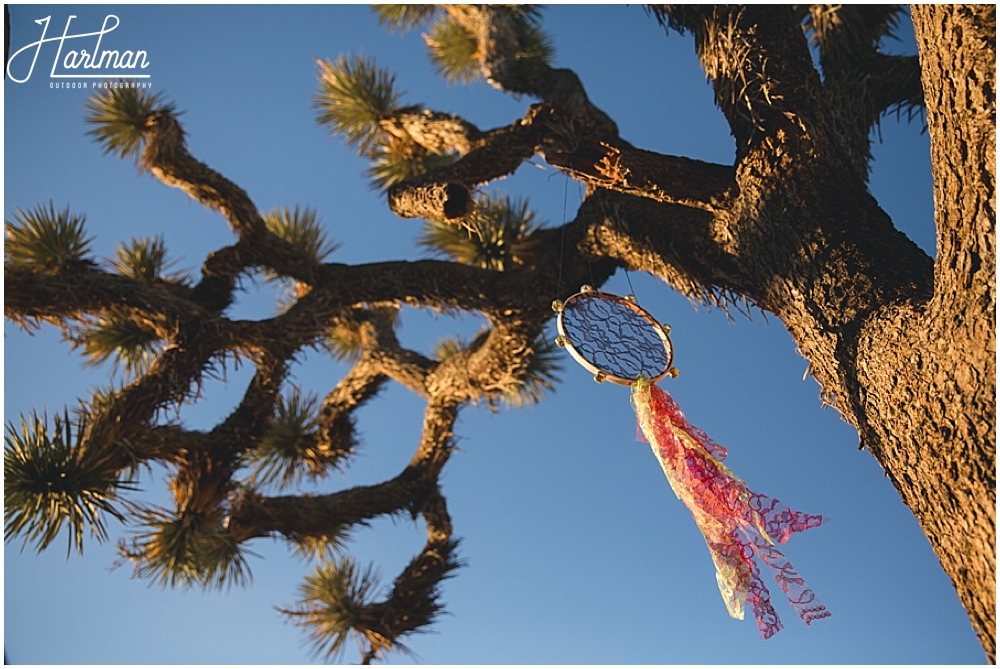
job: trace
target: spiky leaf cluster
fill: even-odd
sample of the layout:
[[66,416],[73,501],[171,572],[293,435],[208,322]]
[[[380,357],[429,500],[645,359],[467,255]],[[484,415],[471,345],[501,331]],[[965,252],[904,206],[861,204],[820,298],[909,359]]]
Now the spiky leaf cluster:
[[164,239],[161,234],[151,238],[134,238],[117,246],[114,257],[108,260],[111,269],[119,274],[147,283],[152,283],[159,280],[175,283],[186,283],[188,279],[183,273],[177,273],[167,274],[167,270],[171,268],[177,261],[167,261],[167,251]]
[[68,206],[57,213],[51,200],[47,208],[41,204],[27,211],[15,208],[13,220],[5,220],[5,240],[4,249],[5,263],[14,266],[25,267],[40,273],[54,273],[85,261],[92,239],[85,236],[84,225],[85,217],[81,215],[70,215]]
[[322,228],[321,221],[316,211],[307,207],[301,208],[297,204],[290,210],[287,205],[261,216],[268,230],[277,237],[294,245],[319,262],[324,262],[340,245],[328,239],[326,233]]
[[81,347],[86,357],[85,365],[93,367],[100,366],[110,361],[112,375],[120,373],[127,378],[133,378],[143,374],[164,350],[165,343],[151,326],[127,317],[116,315],[98,319],[71,337],[75,347]]
[[470,83],[480,77],[479,62],[477,57],[478,43],[476,37],[457,21],[444,17],[432,25],[428,33],[423,36],[427,47],[428,56],[436,74],[445,79],[449,84]]
[[479,196],[467,226],[462,228],[446,221],[428,221],[417,243],[438,255],[458,262],[496,271],[505,271],[524,262],[523,252],[526,248],[526,240],[539,226],[527,200],[494,193],[486,196]]
[[308,631],[316,656],[332,662],[340,657],[348,640],[353,637],[361,647],[366,640],[372,648],[387,646],[382,636],[366,625],[361,613],[375,600],[378,576],[371,565],[362,570],[349,555],[338,560],[323,562],[299,587],[300,602],[292,608],[280,608],[280,612]]
[[[261,216],[268,230],[277,237],[297,247],[320,263],[326,260],[340,245],[336,242],[329,240],[321,225],[321,220],[316,211],[306,207],[301,209],[297,204],[291,210],[285,205]],[[283,313],[293,306],[299,298],[308,292],[308,287],[304,284],[280,276],[270,269],[265,267],[263,274],[266,281],[278,283],[282,288],[277,297],[277,311]]]
[[550,36],[542,30],[540,26],[533,23],[523,23],[518,26],[520,46],[516,57],[524,59],[537,58],[549,65],[554,58],[555,52],[554,45]]
[[556,54],[552,40],[542,28],[541,23],[541,7],[537,5],[519,5],[502,5],[501,7],[514,17],[518,37],[519,45],[516,57],[520,59],[539,58],[549,65]]
[[400,109],[400,94],[394,89],[395,75],[379,68],[375,60],[359,55],[341,55],[336,63],[321,61],[320,86],[314,98],[314,105],[319,111],[317,118],[319,124],[329,126],[332,133],[343,137],[347,143],[371,162],[367,173],[375,190],[384,190],[400,182],[454,161],[454,156],[431,153],[416,143],[391,136],[383,130],[380,122]]
[[304,560],[314,560],[329,561],[343,552],[351,536],[346,528],[334,534],[320,536],[300,536],[292,537],[292,554]]
[[526,25],[539,26],[542,13],[542,6],[529,4],[504,4],[495,6],[511,14],[515,18]]
[[417,27],[434,16],[437,10],[436,5],[411,4],[374,4],[372,9],[376,16],[380,25],[386,28],[392,33],[398,32],[402,33]]
[[[436,73],[451,84],[472,82],[481,76],[481,52],[477,37],[459,22],[442,14],[424,36],[429,58]],[[554,57],[554,46],[551,39],[542,29],[538,21],[540,13],[535,6],[505,5],[496,8],[508,12],[514,17],[518,40],[517,58],[522,59],[538,58],[548,64]]]
[[461,352],[468,350],[470,344],[460,334],[453,337],[445,337],[435,343],[432,349],[432,355],[434,359],[440,362],[448,359]]
[[159,508],[143,508],[136,511],[136,519],[148,529],[134,536],[130,544],[123,539],[119,543],[119,551],[124,559],[132,562],[134,574],[138,579],[147,578],[164,587],[187,587],[222,588],[233,585],[245,586],[253,579],[243,549],[217,520],[196,512],[183,512],[175,515]]
[[335,359],[342,362],[353,363],[359,359],[362,351],[360,340],[355,335],[355,333],[338,328],[332,328],[326,332],[326,336],[319,345]]
[[80,420],[87,421],[91,420],[107,409],[111,404],[116,390],[113,384],[109,386],[94,386],[89,389],[86,397],[79,399],[77,406],[73,408],[74,413]]
[[[854,32],[843,40],[855,46],[870,47],[878,49],[882,38],[898,39],[898,29],[900,21],[906,14],[902,6],[887,4],[883,5],[857,6],[850,10],[863,15],[866,20],[853,22],[850,24]],[[809,5],[792,5],[812,46],[819,46],[812,15]]]
[[[317,411],[320,399],[314,394],[303,394],[298,387],[294,387],[291,394],[279,396],[275,409],[275,414],[258,446],[248,454],[248,463],[251,468],[251,481],[256,485],[276,484],[280,488],[286,488],[298,482],[307,470],[314,475],[318,472],[308,467],[306,460],[310,455],[309,445],[315,442],[315,432],[318,426]],[[316,459],[314,452],[312,460]]]
[[342,136],[349,146],[357,149],[361,156],[375,149],[381,142],[383,134],[379,122],[386,114],[399,107],[400,93],[395,90],[395,75],[379,68],[375,60],[360,54],[340,55],[335,63],[328,61],[318,61],[320,70],[318,91],[314,95],[314,106],[318,111],[317,122],[322,125],[328,125],[334,135]]
[[[133,378],[144,373],[164,349],[165,343],[151,325],[121,314],[110,314],[87,322],[69,336],[75,347],[82,347],[88,366],[99,366],[110,361],[112,375],[121,373],[127,378]],[[134,238],[118,245],[114,257],[107,260],[109,266],[116,273],[144,283],[154,283],[158,281],[181,284],[186,284],[189,278],[182,273],[166,273],[175,261],[167,261],[167,250],[162,235],[151,238]]]
[[21,416],[19,431],[11,422],[6,425],[4,460],[5,541],[24,535],[22,547],[32,542],[39,552],[50,545],[65,524],[68,529],[68,554],[74,547],[82,554],[85,527],[100,542],[107,540],[104,513],[123,521],[123,516],[116,506],[121,491],[134,489],[129,483],[119,481],[116,468],[96,446],[85,439],[86,428],[82,419],[71,420],[68,412],[54,417],[53,426],[49,430],[47,415],[40,417],[33,412],[29,417]]
[[367,173],[371,180],[371,187],[375,190],[384,191],[398,183],[454,162],[456,156],[449,154],[436,154],[415,146],[401,146],[399,142],[390,142],[374,151],[372,161]]
[[156,113],[176,113],[173,105],[166,103],[157,95],[145,89],[130,88],[124,85],[102,89],[91,96],[85,104],[86,115],[85,120],[93,128],[86,133],[95,139],[102,146],[105,153],[115,154],[122,159],[138,157],[142,151],[145,132],[148,120]]

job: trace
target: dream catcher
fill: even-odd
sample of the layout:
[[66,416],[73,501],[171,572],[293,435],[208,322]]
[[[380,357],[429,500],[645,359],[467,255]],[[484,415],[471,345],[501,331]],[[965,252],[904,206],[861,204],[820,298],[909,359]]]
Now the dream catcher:
[[595,380],[630,386],[641,437],[649,443],[677,497],[685,503],[704,536],[716,568],[718,585],[731,617],[743,620],[745,603],[751,606],[763,640],[783,629],[755,558],[759,558],[772,572],[797,614],[806,624],[831,615],[775,545],[786,543],[792,534],[822,525],[824,517],[797,512],[775,499],[753,491],[723,464],[728,452],[698,428],[688,423],[676,402],[655,383],[667,376],[676,377],[669,326],[661,324],[637,304],[633,295],[623,297],[584,286],[564,302],[555,301],[552,308],[558,312],[558,345],[566,348],[576,361],[595,375]]

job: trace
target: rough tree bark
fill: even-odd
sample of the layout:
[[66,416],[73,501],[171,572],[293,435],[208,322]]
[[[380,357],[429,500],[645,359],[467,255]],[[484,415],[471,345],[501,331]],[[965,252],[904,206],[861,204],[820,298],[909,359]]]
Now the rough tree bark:
[[[885,350],[881,362],[869,365],[871,376],[881,375],[883,424],[909,426],[908,436],[887,434],[887,458],[900,473],[893,479],[905,502],[915,513],[958,592],[991,662],[996,662],[995,475],[996,348],[995,343],[996,269],[996,81],[995,6],[912,6],[920,57],[931,144],[938,240],[933,299],[922,308],[895,313],[885,331],[894,350]],[[909,382],[892,383],[899,370],[904,370]],[[880,350],[872,346],[868,351],[875,357]]]
[[[5,315],[21,323],[47,321],[63,326],[90,313],[140,319],[168,344],[146,375],[89,408],[88,441],[119,474],[152,458],[174,466],[175,520],[202,517],[237,546],[255,537],[280,535],[300,544],[332,540],[349,527],[381,514],[424,515],[429,542],[398,579],[388,600],[362,605],[354,627],[368,642],[367,662],[435,618],[437,586],[457,565],[450,521],[437,483],[452,449],[452,429],[460,408],[476,401],[494,402],[525,376],[542,329],[553,313],[541,285],[556,285],[556,267],[564,266],[563,286],[603,282],[621,265],[655,274],[689,297],[722,306],[742,298],[778,316],[791,333],[829,403],[850,423],[919,521],[956,588],[991,662],[995,653],[995,8],[914,6],[920,60],[885,55],[876,48],[892,9],[812,6],[809,12],[824,77],[814,67],[800,20],[791,6],[652,6],[651,11],[668,28],[694,33],[696,48],[738,147],[735,165],[715,165],[644,151],[620,139],[614,123],[590,103],[576,74],[519,56],[511,14],[498,6],[449,6],[446,13],[476,38],[482,73],[494,87],[541,100],[510,126],[482,132],[467,120],[433,110],[399,109],[379,121],[391,140],[457,156],[456,162],[395,185],[388,192],[388,207],[404,218],[434,218],[473,230],[474,188],[507,175],[536,154],[587,185],[587,197],[572,223],[532,233],[521,265],[504,273],[437,261],[349,266],[321,263],[270,233],[246,193],[189,155],[173,111],[162,108],[141,119],[145,145],[140,164],[153,175],[225,215],[239,241],[210,256],[195,287],[137,282],[85,265],[44,273],[5,265]],[[356,444],[351,414],[391,378],[429,401],[423,431],[413,459],[393,480],[328,495],[267,497],[233,482],[234,466],[266,433],[291,356],[332,330],[358,343],[359,357],[352,370],[324,399],[315,431],[298,446],[303,464],[318,477],[348,458]],[[938,251],[935,262],[898,231],[868,191],[869,131],[893,105],[920,105],[925,99],[933,154]],[[211,432],[202,433],[156,424],[157,409],[190,398],[213,359],[240,354],[258,367],[242,403]],[[434,361],[398,345],[391,320],[401,304],[478,311],[490,321],[490,330],[451,357]],[[285,314],[256,324],[222,316],[241,273],[259,267],[300,282],[299,299]],[[141,568],[158,559],[154,544],[127,553]]]

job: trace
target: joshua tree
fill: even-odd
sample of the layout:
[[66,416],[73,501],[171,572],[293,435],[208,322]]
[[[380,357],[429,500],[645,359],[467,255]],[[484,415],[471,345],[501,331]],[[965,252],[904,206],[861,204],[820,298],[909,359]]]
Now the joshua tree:
[[[53,419],[31,415],[7,426],[5,461],[5,533],[46,549],[65,523],[77,548],[87,529],[103,539],[105,516],[138,520],[147,528],[120,550],[138,574],[173,584],[225,585],[246,578],[245,544],[256,537],[279,536],[321,562],[301,587],[301,601],[283,612],[309,630],[320,651],[334,658],[352,635],[361,641],[365,662],[402,648],[405,636],[428,627],[439,613],[438,587],[460,565],[439,477],[453,449],[453,427],[460,409],[472,403],[530,403],[551,387],[557,363],[541,332],[553,315],[546,287],[560,282],[565,297],[584,281],[602,284],[619,266],[649,272],[695,301],[723,307],[743,300],[778,317],[795,339],[828,403],[852,425],[918,520],[950,577],[991,660],[995,655],[995,10],[992,6],[915,6],[912,11],[920,57],[887,56],[877,47],[904,16],[900,6],[651,6],[649,11],[666,29],[694,33],[697,52],[735,139],[736,163],[721,166],[643,150],[620,138],[614,121],[590,102],[576,74],[549,66],[551,47],[532,8],[509,6],[384,6],[375,9],[390,31],[428,25],[425,39],[438,72],[453,82],[481,77],[498,89],[537,100],[509,125],[484,131],[465,118],[402,103],[391,75],[369,59],[354,55],[319,63],[318,118],[370,162],[369,174],[397,216],[426,220],[423,243],[443,259],[350,266],[324,262],[332,249],[312,210],[294,208],[262,213],[239,187],[190,155],[174,108],[153,94],[113,86],[93,96],[87,110],[95,141],[225,217],[238,241],[207,256],[196,279],[170,273],[162,239],[132,240],[104,267],[90,259],[81,217],[47,206],[18,211],[5,225],[5,316],[27,329],[52,323],[93,362],[113,361],[125,379]],[[870,129],[891,109],[926,113],[932,148],[938,242],[936,262],[899,232],[868,191]],[[347,466],[357,443],[353,413],[392,379],[427,400],[423,430],[411,462],[394,479],[324,495],[294,494],[300,479],[319,479]],[[377,516],[406,513],[426,520],[427,542],[382,601],[373,598],[371,574],[340,551],[345,532]],[[524,201],[478,191],[536,155],[585,185],[587,195],[574,220],[558,228],[538,228]],[[257,370],[239,405],[210,431],[188,430],[171,421],[167,411],[197,398],[201,381],[229,361],[247,361]],[[393,329],[401,305],[482,313],[490,325],[470,341],[448,340],[430,357],[401,347]],[[353,366],[323,398],[284,387],[290,365],[305,347],[323,347]],[[242,276],[255,271],[287,286],[281,314],[249,322],[225,316]],[[137,469],[152,461],[171,469],[172,508],[144,506],[128,497]],[[809,54],[809,39],[817,49],[821,75]]]

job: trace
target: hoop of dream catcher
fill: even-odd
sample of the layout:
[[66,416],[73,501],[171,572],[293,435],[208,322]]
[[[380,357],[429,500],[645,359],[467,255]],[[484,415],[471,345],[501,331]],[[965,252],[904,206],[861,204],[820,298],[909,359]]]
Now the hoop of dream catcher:
[[631,387],[640,438],[650,444],[676,496],[686,504],[706,540],[716,571],[717,583],[731,617],[743,620],[745,603],[752,607],[762,639],[768,639],[784,627],[770,602],[770,593],[761,577],[756,557],[770,569],[795,611],[806,624],[831,615],[775,544],[785,544],[792,534],[822,525],[828,519],[796,511],[775,499],[753,491],[723,464],[728,451],[687,421],[671,396],[655,384],[665,377],[677,377],[669,326],[662,324],[637,304],[634,296],[622,297],[585,286],[564,301],[555,300],[552,307],[558,314],[556,344],[567,349],[573,358],[601,382],[606,381]]

